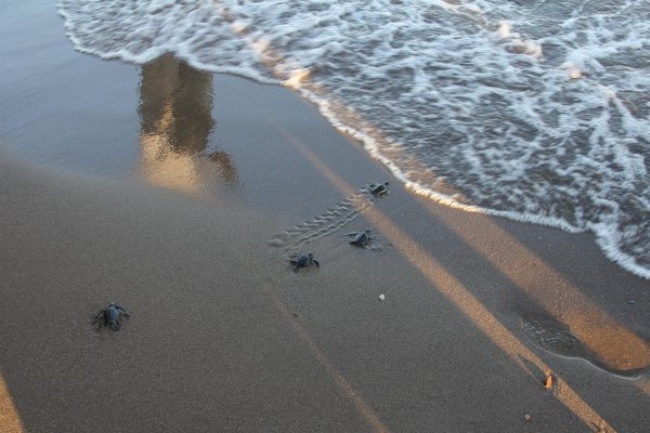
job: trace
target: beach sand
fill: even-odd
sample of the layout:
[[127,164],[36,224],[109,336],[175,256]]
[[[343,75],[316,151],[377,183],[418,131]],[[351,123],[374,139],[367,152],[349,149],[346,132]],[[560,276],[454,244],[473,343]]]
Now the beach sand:
[[[100,146],[112,168],[93,174],[51,168],[12,146],[23,128],[3,102],[3,141],[8,142],[0,161],[0,432],[85,432],[106,429],[117,432],[616,432],[643,433],[650,424],[650,341],[648,281],[633,276],[606,259],[590,234],[572,235],[553,229],[449,209],[409,192],[355,142],[335,131],[311,106],[289,90],[222,75],[195,74],[170,57],[141,69],[126,65],[117,75],[101,70],[104,61],[76,54],[70,70],[110,84],[98,91],[99,103],[86,108],[93,119],[109,112],[124,122],[77,122],[74,134],[55,122],[47,126],[52,141],[86,139],[104,140],[132,147],[133,163],[114,162],[109,144]],[[113,300],[133,313],[119,332],[91,328],[92,317]],[[313,252],[320,265],[295,273],[287,260],[296,249]],[[367,249],[352,248],[344,234],[369,229],[377,236]],[[366,183],[387,181],[392,185],[390,195],[373,200],[359,191]],[[171,101],[184,116],[169,117],[160,100]],[[37,124],[25,141],[46,135]],[[179,79],[193,84],[177,93]],[[43,116],[54,109],[40,106]]]

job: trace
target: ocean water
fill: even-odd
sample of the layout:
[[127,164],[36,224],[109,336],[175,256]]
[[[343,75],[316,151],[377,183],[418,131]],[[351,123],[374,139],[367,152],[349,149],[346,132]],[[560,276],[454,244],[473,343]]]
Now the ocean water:
[[383,162],[411,190],[448,205],[529,222],[555,226],[570,232],[592,231],[607,256],[640,277],[650,278],[650,0],[474,0],[154,0],[57,0],[58,12],[63,16],[67,34],[77,50],[104,58],[142,64],[170,51],[200,70],[236,74],[263,82],[289,86],[316,105],[335,127],[359,140],[369,154]]

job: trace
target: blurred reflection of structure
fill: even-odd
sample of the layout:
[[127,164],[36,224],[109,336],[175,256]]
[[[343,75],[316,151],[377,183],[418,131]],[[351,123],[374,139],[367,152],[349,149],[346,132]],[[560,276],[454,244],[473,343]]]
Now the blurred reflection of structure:
[[143,66],[140,89],[141,97],[139,112],[141,119],[141,173],[149,183],[194,194],[200,194],[208,187],[217,183],[236,184],[237,180],[236,170],[229,155],[222,151],[205,154],[208,138],[216,123],[211,117],[212,101],[212,74],[199,71],[172,56],[167,54]]

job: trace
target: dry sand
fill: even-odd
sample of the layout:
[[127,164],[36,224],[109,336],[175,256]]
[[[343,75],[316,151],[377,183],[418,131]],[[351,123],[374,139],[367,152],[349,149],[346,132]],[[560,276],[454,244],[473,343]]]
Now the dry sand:
[[[605,258],[590,235],[570,235],[556,230],[456,211],[414,196],[352,141],[333,130],[312,107],[287,90],[226,76],[194,78],[199,95],[206,85],[214,89],[214,118],[224,150],[208,159],[172,146],[164,112],[156,112],[156,97],[175,79],[165,61],[141,73],[149,77],[139,90],[144,103],[128,112],[145,133],[134,146],[137,176],[121,179],[57,172],[0,153],[0,431],[55,432],[403,432],[646,432],[649,424],[650,296],[647,282],[629,274]],[[117,301],[133,313],[119,332],[91,329],[92,317],[110,301]],[[351,199],[365,182],[391,181],[391,195],[375,200]],[[287,254],[298,248],[313,252],[322,265],[293,273]],[[352,248],[343,234],[370,228],[377,237],[368,249]],[[117,101],[107,100],[107,112],[125,113]],[[81,123],[77,127],[90,137],[96,125]],[[201,150],[205,137],[184,137]],[[201,110],[181,123],[203,117]]]
[[[620,432],[641,432],[648,426],[648,284],[607,262],[588,235],[581,236],[449,210],[414,197],[345,138],[330,129],[312,108],[282,89],[272,90],[273,101],[295,116],[285,122],[271,118],[252,143],[266,143],[237,154],[242,167],[256,166],[254,180],[239,170],[240,192],[196,197],[128,181],[115,181],[52,173],[4,157],[0,167],[1,305],[0,366],[16,412],[27,432],[124,431],[360,432],[364,431],[425,432],[596,431],[592,423]],[[322,266],[293,273],[284,253],[296,239],[286,230],[303,221],[313,222],[303,233],[312,235],[324,226],[317,217],[351,194],[362,181],[391,180],[391,195],[375,201],[347,225],[306,245]],[[590,356],[613,370],[632,375],[647,369],[636,381],[611,374],[579,358],[559,356],[529,341],[521,321],[544,325],[549,347],[564,354]],[[91,316],[115,299],[134,313],[119,332],[91,330]],[[370,227],[380,238],[367,250],[352,248],[341,235]],[[547,391],[542,384],[547,373],[555,376],[554,387]],[[564,346],[553,347],[553,339],[568,335],[573,335]],[[622,353],[595,352],[610,345],[627,350]],[[249,127],[244,135],[256,137]]]

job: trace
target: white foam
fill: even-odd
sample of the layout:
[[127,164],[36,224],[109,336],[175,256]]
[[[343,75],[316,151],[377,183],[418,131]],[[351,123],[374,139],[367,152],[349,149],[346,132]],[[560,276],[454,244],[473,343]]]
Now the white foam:
[[102,57],[143,64],[168,51],[203,70],[241,75],[267,83],[281,83],[296,90],[313,102],[335,127],[361,141],[368,153],[382,162],[413,191],[453,207],[557,227],[572,232],[592,230],[606,254],[636,275],[650,279],[650,229],[644,221],[650,211],[649,145],[650,67],[646,48],[650,43],[650,9],[635,1],[577,3],[538,1],[522,4],[505,0],[468,2],[419,0],[395,3],[384,0],[309,1],[297,0],[159,0],[141,3],[124,0],[59,0],[58,5],[75,48]]

